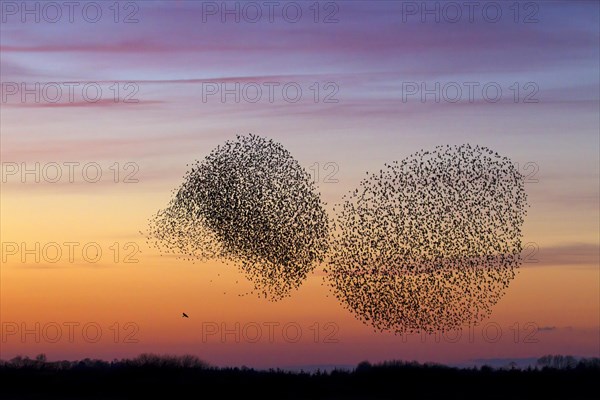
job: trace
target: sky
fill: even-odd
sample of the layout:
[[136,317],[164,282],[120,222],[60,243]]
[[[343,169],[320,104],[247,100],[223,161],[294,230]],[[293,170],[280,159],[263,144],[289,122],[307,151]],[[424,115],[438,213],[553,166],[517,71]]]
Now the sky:
[[[49,359],[120,358],[147,352],[197,355],[212,364],[263,367],[315,365],[350,365],[394,359],[455,363],[484,359],[525,359],[550,353],[600,356],[599,192],[600,6],[597,1],[480,2],[403,2],[399,1],[245,2],[162,1],[116,2],[1,2],[0,13],[0,155],[2,160],[0,307],[2,330],[0,359],[45,353]],[[328,211],[369,172],[423,149],[466,143],[488,147],[516,162],[525,176],[530,206],[522,231],[528,257],[490,317],[479,326],[457,333],[401,336],[373,331],[336,302],[328,288],[320,265],[291,297],[275,303],[242,295],[251,285],[241,273],[218,262],[194,263],[163,256],[147,246],[141,234],[151,216],[166,205],[188,167],[223,142],[248,133],[269,137],[282,144],[312,174]]]

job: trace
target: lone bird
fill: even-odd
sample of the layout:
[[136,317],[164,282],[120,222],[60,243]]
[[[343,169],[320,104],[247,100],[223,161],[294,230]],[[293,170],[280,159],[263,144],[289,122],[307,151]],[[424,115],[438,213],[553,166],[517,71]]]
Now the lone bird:
[[189,318],[189,317],[184,311],[182,314],[183,319],[184,318]]

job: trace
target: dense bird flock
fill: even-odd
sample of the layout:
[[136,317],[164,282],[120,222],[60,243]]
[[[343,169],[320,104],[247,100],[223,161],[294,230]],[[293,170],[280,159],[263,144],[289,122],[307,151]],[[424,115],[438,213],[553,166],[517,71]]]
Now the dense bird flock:
[[357,189],[344,196],[343,203],[336,205],[329,261],[326,270],[335,296],[360,319],[378,330],[402,333],[443,331],[456,329],[466,323],[475,323],[486,317],[503,294],[521,261],[521,227],[527,211],[523,177],[508,159],[483,147],[462,146],[438,146],[432,151],[421,151],[401,161],[386,165],[375,174],[368,174]]
[[280,144],[255,135],[238,136],[237,140],[229,141],[213,150],[204,160],[196,162],[186,174],[182,185],[175,193],[167,208],[158,212],[150,222],[149,237],[160,250],[177,254],[189,259],[197,260],[220,259],[237,265],[254,284],[254,293],[271,300],[278,300],[289,295],[291,289],[297,288],[314,268],[323,260],[328,247],[329,234],[327,216],[310,175],[299,164]]
[[221,259],[238,266],[254,284],[254,293],[271,300],[279,300],[301,285],[311,271],[328,257],[325,269],[332,290],[337,299],[357,317],[377,330],[400,333],[445,331],[455,329],[466,323],[475,323],[486,317],[503,294],[521,262],[521,228],[527,208],[523,177],[510,160],[484,147],[458,146],[439,146],[431,151],[421,151],[401,161],[386,165],[375,174],[370,174],[334,208],[334,217],[329,221],[310,176],[280,144],[255,135],[248,135],[229,141],[213,150],[206,158],[193,164],[168,205],[150,220],[149,238],[159,250],[194,260]]

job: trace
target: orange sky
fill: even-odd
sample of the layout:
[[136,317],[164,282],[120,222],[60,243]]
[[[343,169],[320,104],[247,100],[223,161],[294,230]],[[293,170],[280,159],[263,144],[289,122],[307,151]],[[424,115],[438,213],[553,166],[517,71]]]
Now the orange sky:
[[[535,200],[531,219],[526,222],[524,242],[536,241],[539,245],[538,264],[525,263],[490,318],[470,332],[466,329],[455,342],[430,336],[411,335],[407,338],[376,332],[356,320],[330,296],[319,267],[292,297],[276,303],[241,295],[251,288],[246,278],[233,267],[215,262],[194,263],[160,255],[146,245],[145,240],[136,232],[145,227],[146,220],[165,198],[162,193],[149,200],[142,181],[138,184],[109,186],[97,195],[77,193],[67,198],[42,183],[36,187],[8,186],[2,193],[2,242],[7,246],[18,245],[18,254],[3,253],[1,307],[3,330],[2,354],[4,359],[19,354],[45,353],[51,358],[74,357],[122,357],[144,352],[193,353],[221,365],[244,364],[258,366],[320,364],[353,364],[365,359],[376,361],[393,358],[446,362],[458,362],[478,358],[531,357],[550,352],[591,355],[598,351],[598,270],[594,265],[593,253],[571,266],[555,255],[570,249],[552,250],[553,236],[539,233],[546,221],[537,222]],[[86,260],[81,250],[86,242],[103,249],[100,261],[93,263]],[[22,243],[34,250],[36,241],[40,243],[40,262],[36,264],[34,254],[27,254],[23,264]],[[45,256],[41,249],[53,241],[63,252],[61,262],[51,263],[56,247],[49,246]],[[66,242],[75,242],[73,263],[69,260]],[[115,262],[115,241],[120,245],[119,262]],[[131,263],[123,262],[127,254],[132,255]],[[181,312],[189,313],[190,319],[181,318]],[[503,331],[495,343],[498,327]],[[296,343],[297,327],[302,330]],[[94,246],[87,257],[94,257]]]

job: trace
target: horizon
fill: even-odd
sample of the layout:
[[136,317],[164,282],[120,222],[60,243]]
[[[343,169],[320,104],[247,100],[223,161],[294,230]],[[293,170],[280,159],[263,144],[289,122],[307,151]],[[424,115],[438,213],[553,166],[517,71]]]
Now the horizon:
[[[90,358],[67,360],[61,359],[51,360],[47,358],[45,354],[39,354],[33,357],[18,355],[9,360],[0,360],[0,366],[18,368],[28,365],[39,364],[50,364],[68,362],[73,365],[83,362],[94,362],[99,361],[110,365],[123,363],[140,362],[155,366],[156,361],[164,361],[174,366],[178,362],[187,363],[194,362],[199,364],[184,366],[182,368],[197,368],[200,364],[202,368],[223,369],[250,369],[258,371],[279,371],[295,373],[309,373],[354,372],[365,367],[382,367],[399,365],[409,367],[442,367],[462,370],[490,368],[496,370],[522,370],[552,368],[559,369],[569,369],[582,362],[593,363],[597,366],[600,360],[597,356],[592,358],[569,355],[548,354],[540,357],[536,357],[518,359],[506,358],[470,360],[462,363],[446,364],[434,362],[427,362],[421,363],[414,360],[406,360],[392,359],[372,364],[368,360],[364,360],[354,365],[309,365],[279,366],[256,368],[245,365],[213,365],[206,362],[196,355],[188,354],[181,355],[165,354],[143,353],[131,358],[125,358],[109,360]],[[562,363],[559,367],[557,363]]]

